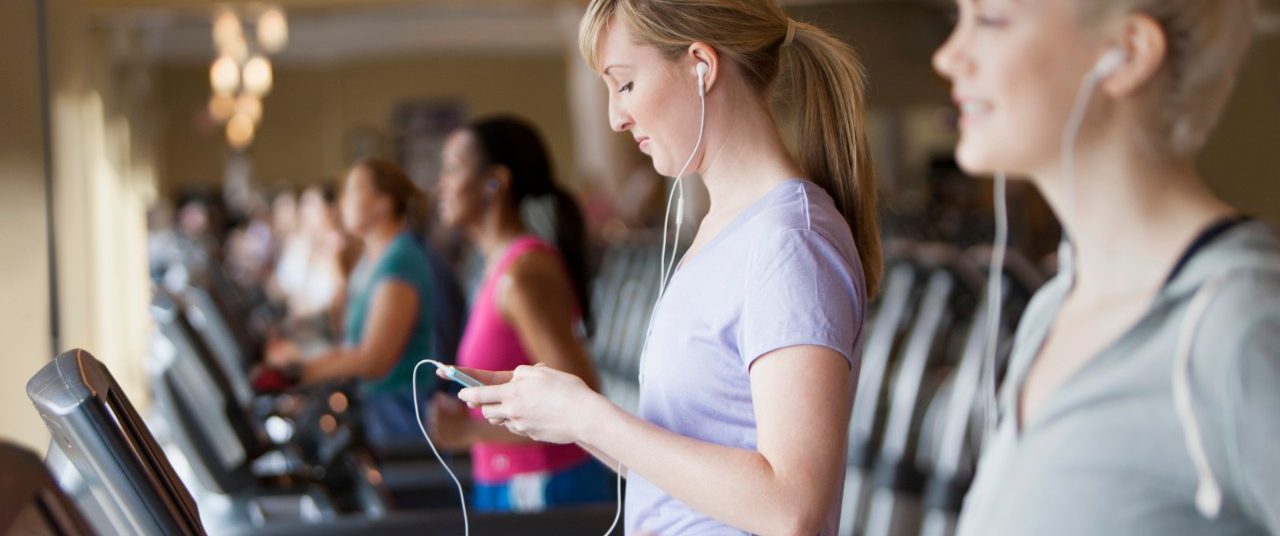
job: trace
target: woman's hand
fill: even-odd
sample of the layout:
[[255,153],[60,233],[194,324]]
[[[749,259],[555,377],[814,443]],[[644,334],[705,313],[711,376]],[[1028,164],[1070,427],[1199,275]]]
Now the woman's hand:
[[302,357],[296,343],[286,339],[274,338],[268,341],[264,353],[264,361],[270,366],[280,369],[285,369],[300,362]]
[[429,428],[431,437],[441,447],[448,450],[463,450],[469,448],[475,441],[473,423],[468,414],[466,406],[452,396],[442,393],[436,393],[431,400],[429,410]]
[[[586,426],[592,421],[591,414],[605,399],[591,389],[577,376],[540,365],[519,367],[510,373],[508,380],[497,385],[463,389],[458,396],[471,407],[479,407],[490,423],[504,426],[512,432],[538,441],[554,443],[572,443],[580,441]],[[482,381],[502,379],[500,374],[473,376]],[[473,371],[462,369],[469,374]]]

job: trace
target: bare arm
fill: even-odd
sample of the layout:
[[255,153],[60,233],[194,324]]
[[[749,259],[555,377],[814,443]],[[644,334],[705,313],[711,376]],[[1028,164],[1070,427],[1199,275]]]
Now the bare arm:
[[[556,258],[544,252],[533,252],[520,257],[499,283],[498,309],[515,330],[531,361],[579,376],[594,389],[597,382],[594,368],[582,345],[574,333],[575,320],[573,290]],[[512,432],[503,426],[494,425],[484,421],[471,421],[468,426],[469,440],[474,441],[511,443],[533,443],[531,439]]]
[[499,309],[517,333],[532,362],[545,365],[580,377],[594,390],[599,390],[598,378],[594,367],[575,331],[578,316],[575,312],[574,290],[558,259],[548,253],[537,251],[523,256],[512,265],[512,269],[500,282],[498,304]]
[[778,350],[757,360],[750,373],[758,430],[757,450],[750,451],[706,443],[666,431],[610,405],[603,418],[590,419],[597,427],[588,433],[587,441],[691,507],[738,528],[760,534],[816,534],[836,499],[838,477],[842,474],[849,408],[848,398],[849,364],[844,357],[827,348],[806,346]]
[[627,413],[584,386],[581,379],[543,367],[520,367],[505,385],[464,389],[459,395],[469,403],[480,406],[492,423],[503,423],[512,430],[545,441],[584,443],[642,476],[690,507],[739,529],[760,534],[816,534],[834,504],[843,467],[847,423],[851,404],[849,391],[850,369],[848,361],[836,351],[821,346],[796,346],[774,351],[758,359],[750,369],[751,389],[757,424],[757,448],[751,451],[709,443],[670,432]]
[[389,280],[377,286],[369,308],[369,314],[359,346],[340,348],[326,353],[304,363],[302,371],[302,383],[311,384],[354,377],[373,379],[384,377],[394,367],[410,337],[418,315],[419,298],[416,289],[407,283],[396,280]]

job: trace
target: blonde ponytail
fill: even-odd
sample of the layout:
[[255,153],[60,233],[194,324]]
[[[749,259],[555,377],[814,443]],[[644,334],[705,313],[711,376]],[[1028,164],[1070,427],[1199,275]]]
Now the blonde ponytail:
[[877,214],[877,192],[874,168],[870,154],[864,110],[866,79],[861,63],[851,48],[826,32],[808,24],[795,22],[793,44],[781,48],[792,67],[791,79],[798,106],[797,137],[798,159],[808,178],[826,190],[848,222],[861,258],[869,296],[877,294],[883,270],[879,225]]

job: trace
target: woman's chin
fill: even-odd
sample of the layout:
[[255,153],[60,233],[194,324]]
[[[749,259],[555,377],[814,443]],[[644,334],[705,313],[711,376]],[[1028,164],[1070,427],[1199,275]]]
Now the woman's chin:
[[984,147],[978,147],[971,143],[966,144],[963,140],[957,147],[955,153],[956,162],[962,171],[971,176],[990,175],[1003,170],[999,164]]
[[660,163],[656,157],[650,156],[652,166],[656,173],[665,177],[673,177],[677,171],[668,169],[667,166],[662,163]]

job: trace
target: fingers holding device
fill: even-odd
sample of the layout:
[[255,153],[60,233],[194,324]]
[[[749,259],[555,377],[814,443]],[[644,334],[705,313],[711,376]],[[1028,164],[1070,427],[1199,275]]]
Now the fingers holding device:
[[462,371],[456,367],[431,359],[423,360],[437,367],[437,375],[441,377],[452,381],[464,387],[480,387],[486,384]]

